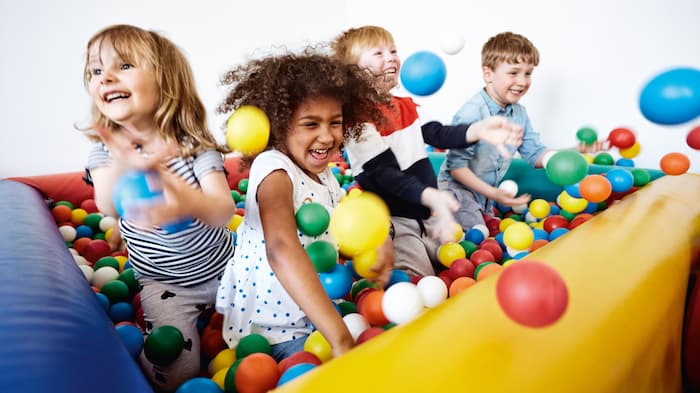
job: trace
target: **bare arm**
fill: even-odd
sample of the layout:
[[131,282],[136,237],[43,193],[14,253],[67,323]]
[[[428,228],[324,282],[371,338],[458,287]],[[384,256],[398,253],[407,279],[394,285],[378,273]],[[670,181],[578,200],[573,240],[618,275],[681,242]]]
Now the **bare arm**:
[[471,190],[483,195],[487,198],[498,202],[507,206],[514,206],[529,202],[531,198],[530,195],[526,194],[516,197],[507,193],[506,191],[492,186],[484,181],[475,174],[467,167],[462,167],[450,171],[451,176],[465,187]]
[[340,315],[332,304],[321,284],[315,269],[297,236],[297,230],[292,197],[293,187],[289,177],[282,171],[278,170],[269,174],[259,185],[257,195],[269,263],[276,276],[289,294],[310,319],[331,346],[335,357],[352,348],[355,342]]

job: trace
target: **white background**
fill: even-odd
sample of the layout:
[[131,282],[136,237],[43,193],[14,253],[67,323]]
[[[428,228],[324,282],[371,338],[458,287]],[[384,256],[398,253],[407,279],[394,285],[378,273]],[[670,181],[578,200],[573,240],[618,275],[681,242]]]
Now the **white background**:
[[[87,41],[97,30],[115,23],[133,24],[163,33],[184,50],[193,67],[200,94],[209,112],[210,125],[219,140],[223,140],[222,118],[213,113],[223,94],[218,80],[226,69],[247,59],[285,47],[294,49],[309,43],[327,41],[346,28],[370,24],[382,25],[393,33],[402,59],[419,50],[430,50],[441,56],[447,64],[447,79],[442,89],[430,97],[419,97],[415,100],[441,121],[449,122],[457,109],[482,86],[479,51],[486,40],[497,32],[512,31],[525,35],[539,48],[542,60],[533,75],[533,83],[528,94],[521,100],[545,143],[552,148],[572,147],[576,142],[575,131],[584,126],[594,127],[602,140],[614,127],[627,126],[634,130],[643,150],[635,160],[638,167],[659,169],[659,159],[667,152],[679,151],[691,158],[691,172],[700,172],[700,152],[689,149],[684,140],[690,128],[700,125],[700,118],[678,126],[658,126],[644,119],[638,108],[639,94],[645,83],[662,71],[681,66],[700,68],[700,3],[696,0],[596,0],[568,2],[502,0],[485,2],[448,0],[414,1],[349,0],[239,1],[122,0],[118,2],[25,0],[0,2],[0,102],[2,126],[0,133],[0,178],[78,171],[84,167],[89,144],[73,125],[86,122],[90,102],[81,80]],[[443,40],[464,36],[465,48],[454,56],[440,51]]]

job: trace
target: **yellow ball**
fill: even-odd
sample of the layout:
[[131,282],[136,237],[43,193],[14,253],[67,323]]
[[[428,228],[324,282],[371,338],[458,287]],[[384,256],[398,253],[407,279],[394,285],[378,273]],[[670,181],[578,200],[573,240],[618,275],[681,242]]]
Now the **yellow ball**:
[[507,227],[504,232],[503,240],[507,247],[520,250],[527,249],[531,245],[534,240],[534,233],[528,224],[521,222],[515,222]]
[[639,143],[635,142],[632,146],[626,149],[621,149],[620,148],[619,153],[621,157],[630,159],[635,157],[640,153],[641,147]]
[[225,379],[226,375],[229,370],[230,367],[226,367],[222,369],[221,369],[214,374],[211,379],[217,384],[222,391],[225,391]]
[[576,198],[569,195],[566,191],[562,191],[559,195],[557,199],[558,204],[565,210],[571,213],[579,213],[583,211],[587,207],[588,203],[587,199],[581,198]]
[[504,232],[507,227],[511,225],[516,222],[518,222],[514,219],[509,217],[502,219],[501,222],[499,224],[499,230],[502,232]]
[[122,255],[118,255],[114,257],[118,262],[119,264],[119,270],[120,272],[124,270],[124,267],[126,263],[128,260],[128,258]]
[[452,242],[448,242],[441,245],[438,249],[437,253],[438,259],[440,263],[449,268],[454,261],[461,258],[466,258],[466,252],[464,248],[458,243]]
[[208,370],[210,374],[215,375],[218,371],[223,369],[227,369],[235,362],[236,358],[236,354],[235,349],[231,348],[227,348],[219,352],[210,362],[208,366]]
[[376,250],[368,250],[359,254],[353,258],[353,267],[356,273],[360,276],[366,278],[373,278],[377,277],[379,273],[371,270],[376,264],[378,255]]
[[594,160],[594,156],[588,153],[582,153],[582,155],[588,164],[593,164]]
[[455,242],[459,242],[463,239],[464,233],[464,231],[462,227],[459,223],[455,223],[455,228],[453,234],[453,241]]
[[551,208],[549,204],[546,200],[542,199],[535,199],[530,202],[529,207],[529,211],[532,216],[536,218],[541,219],[548,216]]
[[341,254],[352,258],[368,250],[375,250],[386,240],[391,225],[389,211],[384,201],[374,194],[367,192],[363,192],[358,195],[348,194],[335,209],[330,217],[329,230],[332,237],[337,244]]
[[332,350],[330,345],[327,341],[317,329],[311,333],[307,338],[304,344],[304,350],[311,353],[315,355],[323,362],[325,362],[332,359]]
[[243,217],[237,214],[234,214],[231,218],[227,226],[231,231],[236,232],[243,219]]
[[246,156],[256,154],[264,150],[268,144],[270,131],[270,124],[267,115],[260,109],[254,106],[245,105],[240,107],[229,117],[226,127],[226,141],[229,148],[233,151],[239,152]]

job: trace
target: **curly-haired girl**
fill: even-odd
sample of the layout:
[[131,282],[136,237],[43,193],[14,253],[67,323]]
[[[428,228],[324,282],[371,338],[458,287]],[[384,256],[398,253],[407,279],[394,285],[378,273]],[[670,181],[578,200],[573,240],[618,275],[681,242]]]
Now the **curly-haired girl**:
[[[272,354],[278,361],[303,349],[305,340],[314,328],[318,329],[332,347],[333,355],[338,356],[353,347],[354,341],[338,312],[326,294],[304,247],[312,241],[329,238],[327,232],[317,237],[306,236],[297,229],[295,213],[305,202],[311,201],[322,204],[331,212],[344,194],[328,165],[346,138],[358,138],[364,122],[383,121],[377,103],[385,100],[374,88],[371,76],[354,65],[346,64],[310,49],[298,54],[275,55],[255,60],[235,68],[224,75],[223,84],[232,86],[218,112],[227,113],[244,105],[256,106],[266,113],[270,121],[270,136],[267,148],[252,161],[246,200],[246,215],[238,230],[236,253],[226,268],[217,296],[217,310],[224,315],[223,335],[229,347],[235,347],[241,338],[254,332],[263,336],[272,344]],[[384,277],[389,278],[392,257],[386,244],[379,265]]]

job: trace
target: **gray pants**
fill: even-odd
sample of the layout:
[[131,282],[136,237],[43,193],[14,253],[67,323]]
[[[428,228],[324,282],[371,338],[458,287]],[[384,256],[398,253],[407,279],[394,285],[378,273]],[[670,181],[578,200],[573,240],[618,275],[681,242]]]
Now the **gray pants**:
[[429,236],[435,219],[430,218],[426,220],[419,221],[415,219],[402,217],[392,216],[391,220],[394,227],[394,239],[393,239],[395,259],[395,268],[402,270],[410,274],[422,276],[435,275],[435,268],[440,264],[437,258],[437,250],[440,245],[439,240],[433,239]]
[[200,338],[197,328],[197,320],[204,309],[213,307],[218,286],[220,279],[213,279],[194,287],[185,287],[163,283],[140,276],[139,283],[142,287],[141,292],[141,303],[147,328],[147,334],[155,328],[165,325],[170,325],[178,328],[184,337],[185,345],[179,357],[172,363],[164,367],[152,364],[141,352],[140,361],[144,373],[153,385],[165,391],[173,391],[186,381],[200,375]]
[[476,200],[472,192],[462,187],[459,187],[449,182],[440,182],[439,187],[440,189],[450,191],[454,195],[456,200],[460,203],[460,207],[454,214],[456,221],[464,228],[465,232],[472,228],[473,226],[478,224],[485,225],[484,214],[485,214],[484,209]]

